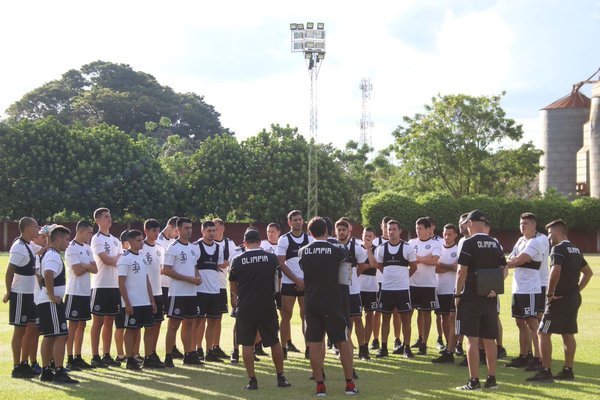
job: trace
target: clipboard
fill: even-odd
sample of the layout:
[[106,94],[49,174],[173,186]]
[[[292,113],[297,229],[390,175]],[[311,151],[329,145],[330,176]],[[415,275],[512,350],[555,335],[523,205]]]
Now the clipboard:
[[503,269],[499,268],[492,268],[488,269],[479,269],[475,271],[476,278],[477,284],[477,295],[482,296],[487,296],[492,290],[498,295],[504,293],[504,278]]

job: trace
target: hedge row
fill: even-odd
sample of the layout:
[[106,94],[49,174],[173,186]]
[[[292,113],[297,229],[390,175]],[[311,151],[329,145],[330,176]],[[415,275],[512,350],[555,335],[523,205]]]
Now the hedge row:
[[595,232],[600,230],[600,199],[585,197],[570,201],[565,197],[555,193],[548,193],[543,197],[532,199],[491,197],[484,195],[468,196],[456,198],[444,193],[429,193],[415,198],[399,192],[386,191],[375,195],[365,197],[362,208],[363,226],[369,226],[378,227],[382,218],[387,215],[400,221],[403,229],[414,230],[414,223],[420,216],[431,216],[435,218],[439,228],[448,223],[457,224],[460,214],[475,209],[480,209],[490,217],[492,229],[507,231],[519,231],[519,216],[525,212],[531,212],[537,215],[538,221],[538,229],[543,231],[543,226],[553,220],[560,218],[566,221],[569,227],[587,232]]

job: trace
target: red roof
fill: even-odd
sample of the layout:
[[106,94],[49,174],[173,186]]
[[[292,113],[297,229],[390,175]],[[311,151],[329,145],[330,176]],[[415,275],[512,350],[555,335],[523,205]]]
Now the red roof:
[[577,108],[590,108],[591,102],[590,98],[586,96],[578,91],[575,91],[561,98],[547,106],[541,109],[543,110],[554,109]]

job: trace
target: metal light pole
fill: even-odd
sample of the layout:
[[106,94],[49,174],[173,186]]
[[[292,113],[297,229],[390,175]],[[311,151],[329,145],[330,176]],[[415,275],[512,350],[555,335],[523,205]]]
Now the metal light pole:
[[305,27],[303,23],[290,23],[291,35],[291,52],[302,52],[308,68],[310,80],[310,129],[308,177],[307,218],[318,215],[318,164],[317,141],[318,120],[317,97],[317,79],[321,64],[325,56],[325,36],[324,23],[316,23],[316,30],[314,23],[308,22]]

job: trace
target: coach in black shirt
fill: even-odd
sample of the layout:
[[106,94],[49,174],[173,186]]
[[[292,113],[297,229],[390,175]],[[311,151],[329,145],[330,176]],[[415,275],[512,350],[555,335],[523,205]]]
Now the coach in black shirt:
[[343,313],[338,284],[338,275],[341,262],[345,259],[345,254],[338,246],[327,241],[327,229],[325,220],[320,217],[315,217],[308,223],[308,228],[315,241],[299,250],[299,262],[304,274],[305,299],[306,339],[310,349],[310,358],[313,375],[317,384],[316,395],[325,395],[325,386],[323,382],[323,374],[324,354],[320,351],[326,332],[331,341],[335,343],[340,351],[340,359],[343,367],[346,380],[346,393],[351,394],[356,393],[352,372],[353,371],[352,354],[347,343],[347,323]]
[[470,378],[467,384],[456,389],[463,390],[481,390],[479,379],[479,353],[478,344],[480,337],[483,341],[487,360],[488,376],[484,388],[497,389],[495,374],[497,355],[496,340],[498,336],[498,325],[496,293],[492,291],[484,295],[478,295],[477,284],[477,272],[484,269],[505,268],[506,262],[501,246],[496,239],[486,234],[486,223],[490,222],[482,211],[474,210],[467,215],[467,227],[470,237],[463,242],[458,261],[459,266],[457,273],[455,293],[457,313],[456,318],[456,326],[457,334],[466,336],[468,341],[467,356]]
[[272,356],[277,374],[277,387],[286,387],[291,386],[283,374],[283,351],[278,338],[278,320],[274,300],[274,280],[279,268],[277,256],[260,249],[260,234],[255,230],[248,230],[244,235],[244,246],[246,251],[233,259],[229,276],[232,302],[232,308],[237,308],[236,327],[236,334],[237,342],[243,346],[243,361],[249,377],[248,389],[258,389],[254,366],[254,345],[257,332],[259,332],[264,346],[272,348]]

